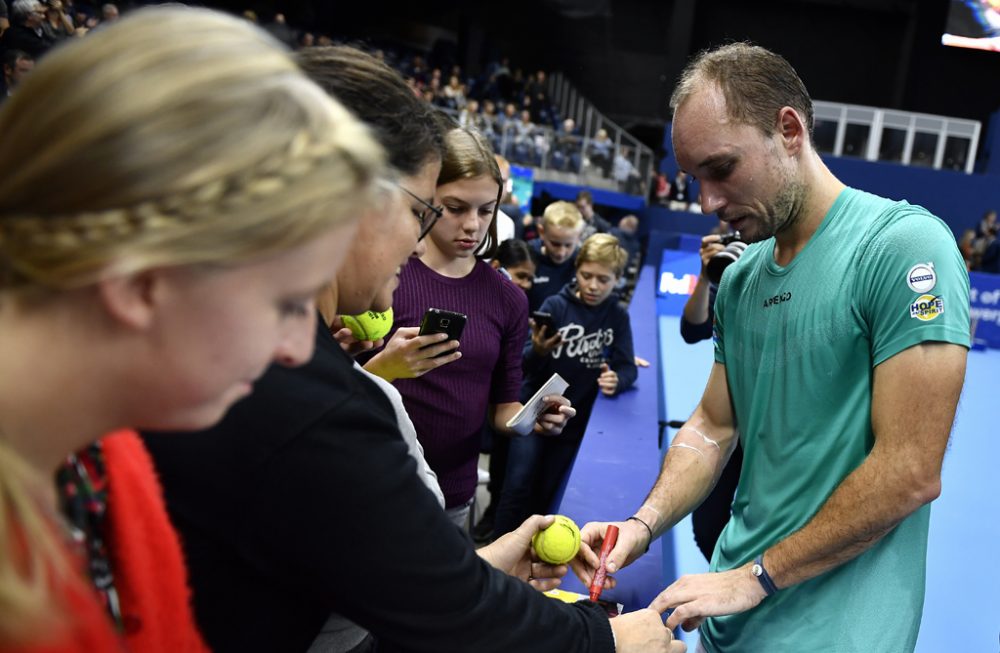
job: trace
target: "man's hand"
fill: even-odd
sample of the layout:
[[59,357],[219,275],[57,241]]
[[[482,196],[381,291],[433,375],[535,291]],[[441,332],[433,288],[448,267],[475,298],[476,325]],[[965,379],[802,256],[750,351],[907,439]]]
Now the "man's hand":
[[678,640],[674,640],[670,629],[664,627],[659,614],[649,608],[624,614],[610,620],[611,625],[615,640],[617,653],[685,653],[687,649],[686,645]]
[[646,368],[650,367],[650,362],[647,360],[635,354],[634,359],[635,367],[642,368]]
[[619,381],[617,373],[609,367],[607,363],[602,363],[600,369],[601,372],[598,378],[598,384],[601,392],[608,396],[613,396],[617,389]]
[[604,587],[609,589],[615,586],[615,579],[610,575],[639,558],[646,550],[649,543],[649,531],[634,519],[620,522],[588,522],[581,531],[581,546],[578,555],[570,564],[574,572],[583,584],[589,587],[599,567],[599,552],[603,543],[603,539],[609,524],[613,524],[619,528],[619,535],[615,546],[609,554],[606,569],[608,573]]
[[531,545],[532,538],[537,532],[553,524],[556,518],[552,515],[548,516],[533,515],[514,531],[504,535],[489,545],[480,549],[476,552],[493,567],[509,575],[527,582],[540,591],[546,591],[558,587],[568,570],[567,565],[551,565],[539,560]]
[[562,338],[558,331],[553,334],[543,325],[536,323],[533,319],[530,320],[531,330],[532,347],[535,354],[540,357],[548,356],[553,350],[561,344]]
[[547,410],[540,413],[534,425],[534,432],[541,435],[551,436],[560,435],[568,420],[576,415],[576,409],[572,407],[570,400],[560,395],[550,395],[543,397],[544,403],[549,406]]
[[671,630],[679,625],[686,631],[691,631],[699,627],[706,617],[740,613],[755,608],[767,595],[760,583],[750,572],[751,563],[730,571],[682,576],[657,596],[649,607],[661,614],[673,607],[673,612],[667,620],[666,625]]
[[[364,365],[366,370],[390,382],[400,378],[416,378],[430,371],[459,359],[462,355],[458,348],[460,343],[456,340],[448,340],[448,335],[443,333],[419,336],[419,327],[400,327],[383,349]],[[439,358],[435,356],[444,352],[452,352]]]

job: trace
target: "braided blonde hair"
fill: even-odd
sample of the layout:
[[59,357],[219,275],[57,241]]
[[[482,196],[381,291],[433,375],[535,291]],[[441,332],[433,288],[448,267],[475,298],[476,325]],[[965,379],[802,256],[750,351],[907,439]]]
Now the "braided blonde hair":
[[50,54],[0,113],[0,289],[64,289],[87,285],[103,274],[133,272],[157,266],[204,263],[233,264],[300,245],[339,221],[352,217],[370,200],[364,191],[381,166],[381,151],[364,128],[302,74],[278,44],[245,21],[206,10],[164,7],[133,13],[120,29],[107,29]]
[[[140,10],[110,27],[51,52],[0,111],[0,302],[29,295],[58,300],[61,291],[84,287],[107,275],[129,274],[156,267],[206,264],[235,265],[297,247],[354,217],[371,204],[384,171],[382,151],[361,124],[300,73],[281,45],[247,22],[215,12],[174,6]],[[62,546],[37,490],[52,481],[26,464],[0,434],[0,646],[36,638],[46,622],[61,616],[59,594],[74,577],[60,561]]]

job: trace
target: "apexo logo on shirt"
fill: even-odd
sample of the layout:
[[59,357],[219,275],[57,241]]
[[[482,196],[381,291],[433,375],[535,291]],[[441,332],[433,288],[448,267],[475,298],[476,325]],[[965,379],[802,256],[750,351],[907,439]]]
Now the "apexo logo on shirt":
[[928,293],[936,286],[936,274],[934,270],[934,264],[929,262],[917,264],[910,268],[906,276],[906,283],[911,290],[916,293]]
[[910,317],[918,319],[922,321],[930,321],[935,319],[944,312],[944,308],[943,299],[939,296],[924,294],[917,298],[910,306]]
[[790,301],[792,299],[792,295],[791,291],[788,291],[766,298],[763,303],[763,308],[765,309],[775,305]]

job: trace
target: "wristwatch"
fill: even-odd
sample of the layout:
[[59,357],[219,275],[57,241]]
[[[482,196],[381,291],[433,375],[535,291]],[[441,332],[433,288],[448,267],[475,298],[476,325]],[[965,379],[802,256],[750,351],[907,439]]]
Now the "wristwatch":
[[751,574],[758,580],[768,596],[776,593],[778,589],[763,565],[763,554],[758,555],[750,569]]

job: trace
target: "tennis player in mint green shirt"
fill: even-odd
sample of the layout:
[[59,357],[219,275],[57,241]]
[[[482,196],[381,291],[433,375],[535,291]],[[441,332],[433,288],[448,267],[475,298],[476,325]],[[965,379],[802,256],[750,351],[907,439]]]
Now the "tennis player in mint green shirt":
[[[700,504],[718,478],[739,433],[744,449],[743,470],[730,521],[715,548],[710,573],[683,577],[661,592],[651,607],[669,614],[666,627],[701,628],[699,649],[711,653],[904,652],[914,649],[922,612],[930,502],[939,495],[942,462],[963,382],[970,330],[968,274],[950,229],[924,209],[846,187],[826,167],[811,144],[812,103],[800,79],[784,58],[749,44],[732,44],[698,56],[684,72],[673,97],[673,142],[679,164],[700,181],[703,212],[716,213],[752,244],[723,277],[715,307],[715,362],[703,398],[668,450],[659,479],[643,505],[624,523],[608,566],[611,572],[642,555],[651,541]],[[590,523],[583,530],[584,549],[573,567],[586,583],[593,576],[605,523]]]

